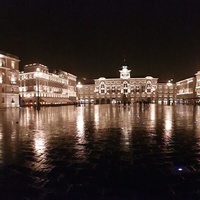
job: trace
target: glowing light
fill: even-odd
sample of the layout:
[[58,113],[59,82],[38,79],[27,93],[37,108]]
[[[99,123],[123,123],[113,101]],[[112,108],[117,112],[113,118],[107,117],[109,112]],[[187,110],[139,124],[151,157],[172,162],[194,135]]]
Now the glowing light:
[[183,169],[182,168],[178,168],[178,171],[183,171]]
[[78,81],[77,88],[82,88],[82,84],[79,82]]
[[172,86],[172,79],[168,81],[167,84],[168,88],[170,86]]

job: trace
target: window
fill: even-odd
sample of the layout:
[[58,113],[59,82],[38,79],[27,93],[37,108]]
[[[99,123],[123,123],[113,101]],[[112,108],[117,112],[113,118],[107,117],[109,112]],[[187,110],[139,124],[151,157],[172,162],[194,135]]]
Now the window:
[[120,87],[117,88],[118,93],[120,93],[121,89],[120,91]]
[[4,58],[0,58],[0,67],[5,67],[5,59]]
[[15,74],[12,74],[11,77],[11,84],[16,84],[16,79]]
[[112,93],[115,93],[115,86],[112,86]]
[[124,88],[127,88],[128,87],[127,83],[124,83]]
[[145,92],[145,86],[142,86],[142,92]]
[[131,87],[131,93],[134,93],[134,87]]
[[14,69],[15,67],[15,62],[13,61],[11,61],[11,68]]
[[140,89],[138,84],[136,87],[136,92],[139,92]]
[[105,87],[104,83],[101,83],[101,93],[105,93]]

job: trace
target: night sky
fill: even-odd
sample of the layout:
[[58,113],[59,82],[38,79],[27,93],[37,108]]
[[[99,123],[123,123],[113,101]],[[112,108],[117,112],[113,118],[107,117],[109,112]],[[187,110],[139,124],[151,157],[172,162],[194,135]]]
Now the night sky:
[[0,0],[0,50],[16,55],[20,58],[20,70],[22,70],[24,65],[36,62],[46,65],[51,69],[61,69],[71,73],[80,77],[92,78],[107,77],[118,77],[122,64],[127,65],[131,70],[131,77],[144,77],[148,75],[159,78],[162,80],[174,79],[175,81],[192,76],[200,69],[200,0],[91,0]]

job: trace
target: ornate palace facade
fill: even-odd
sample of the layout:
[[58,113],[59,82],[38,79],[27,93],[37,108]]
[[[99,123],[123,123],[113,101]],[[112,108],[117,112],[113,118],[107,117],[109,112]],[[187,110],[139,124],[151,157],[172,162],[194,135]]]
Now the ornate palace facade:
[[145,101],[153,103],[158,103],[173,104],[176,100],[176,85],[170,81],[166,83],[158,83],[158,78],[154,78],[149,76],[142,78],[131,78],[130,74],[131,70],[128,70],[127,66],[123,66],[121,71],[119,69],[120,74],[120,78],[106,78],[102,77],[98,79],[94,79],[94,84],[84,85],[78,88],[78,99],[83,103],[94,103],[98,104],[111,103],[120,103],[124,101],[124,98],[126,98],[127,102],[134,103],[134,102]]

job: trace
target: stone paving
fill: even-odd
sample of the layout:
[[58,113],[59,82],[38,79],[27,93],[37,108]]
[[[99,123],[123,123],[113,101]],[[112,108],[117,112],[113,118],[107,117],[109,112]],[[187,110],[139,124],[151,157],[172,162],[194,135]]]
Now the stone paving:
[[188,106],[178,106],[174,107],[149,105],[151,107],[141,110],[137,107],[125,108],[112,107],[108,105],[96,105],[89,107],[71,107],[44,108],[38,113],[32,109],[22,109],[19,113],[15,110],[0,110],[0,133],[0,199],[22,199],[27,200],[32,199],[51,200],[56,199],[111,200],[122,200],[130,199],[137,200],[200,199],[200,107],[195,108]]

